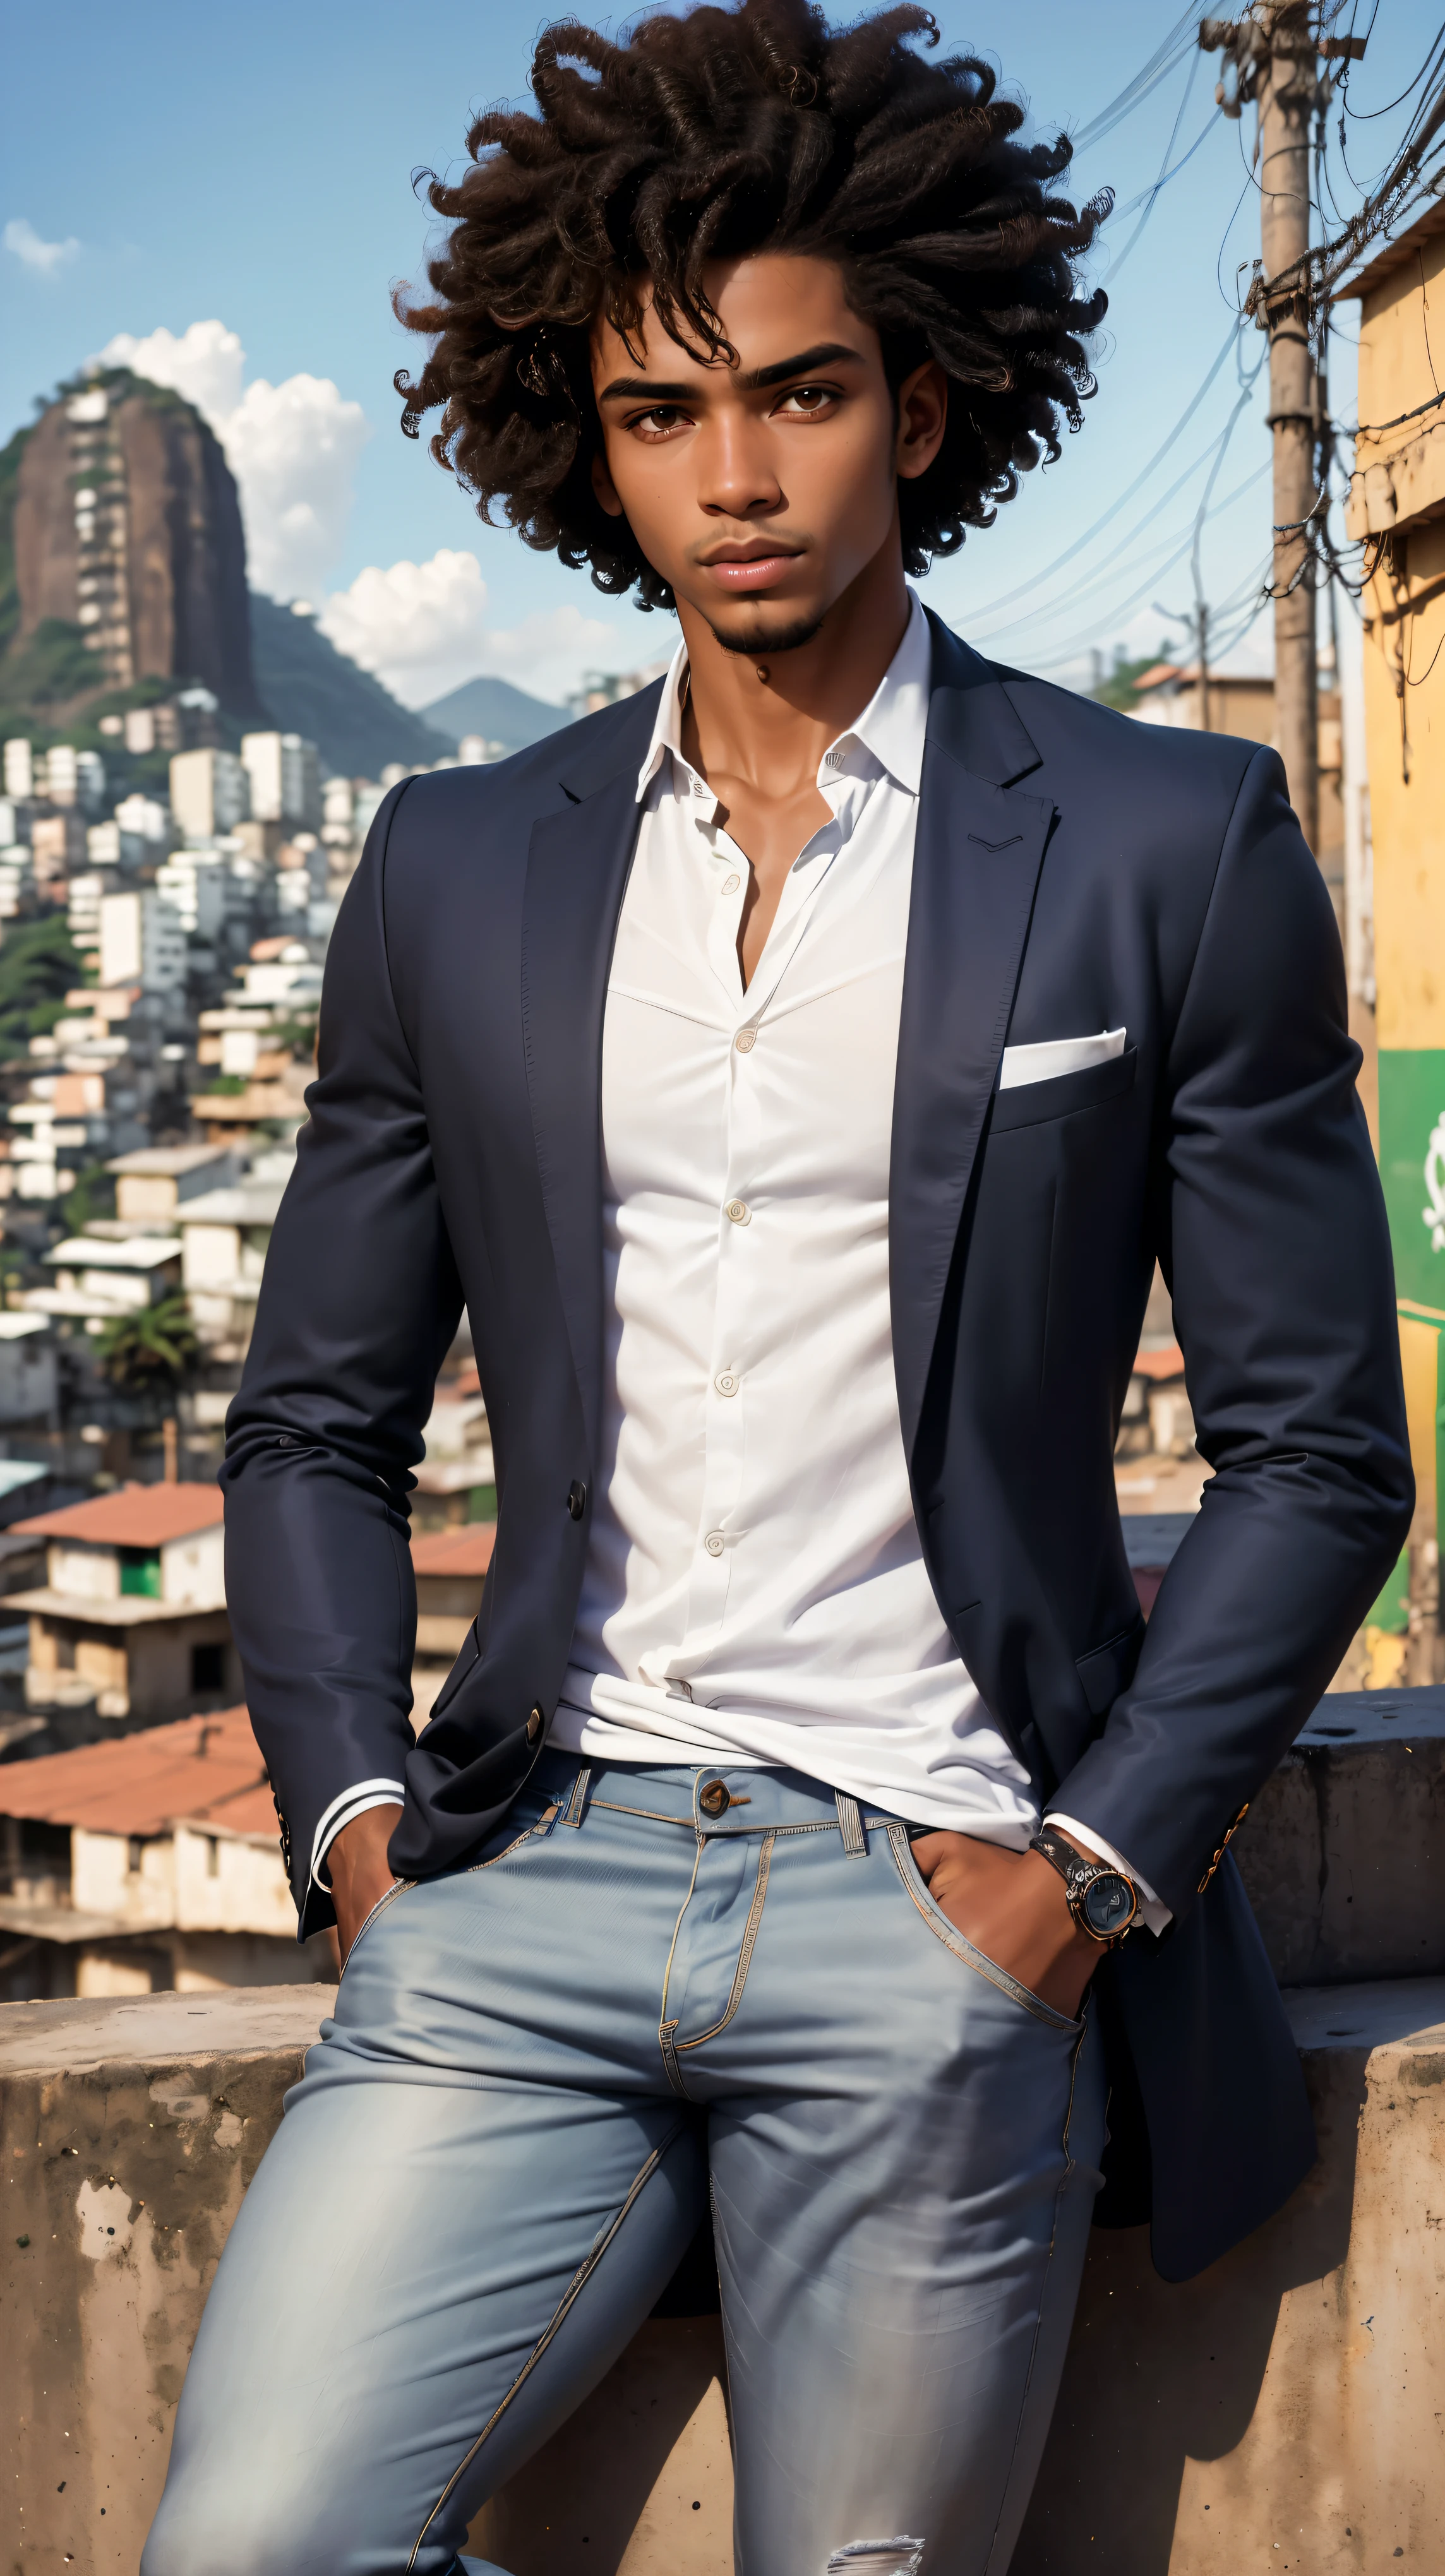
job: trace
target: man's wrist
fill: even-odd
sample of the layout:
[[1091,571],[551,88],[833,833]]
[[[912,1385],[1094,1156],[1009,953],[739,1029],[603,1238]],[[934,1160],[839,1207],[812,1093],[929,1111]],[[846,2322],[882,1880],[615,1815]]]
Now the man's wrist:
[[1099,1949],[1114,1947],[1140,1917],[1140,1890],[1125,1870],[1086,1851],[1047,1819],[1029,1845],[1058,1875],[1071,1918],[1079,1935]]
[[400,1779],[376,1777],[349,1785],[332,1800],[319,1819],[314,1833],[309,1876],[313,1884],[325,1892],[331,1892],[330,1856],[344,1829],[359,1817],[372,1810],[405,1805],[405,1784]]

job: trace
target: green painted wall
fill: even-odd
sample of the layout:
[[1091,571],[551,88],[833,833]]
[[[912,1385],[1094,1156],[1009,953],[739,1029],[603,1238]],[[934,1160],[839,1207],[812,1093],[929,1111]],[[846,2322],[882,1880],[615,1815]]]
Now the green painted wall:
[[1401,1297],[1445,1314],[1445,1049],[1382,1049],[1379,1057],[1380,1163],[1394,1252],[1397,1290]]

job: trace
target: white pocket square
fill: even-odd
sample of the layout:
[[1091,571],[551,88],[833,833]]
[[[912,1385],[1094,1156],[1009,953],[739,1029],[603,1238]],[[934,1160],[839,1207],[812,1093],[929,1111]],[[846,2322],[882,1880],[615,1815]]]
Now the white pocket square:
[[998,1087],[1002,1091],[1052,1079],[1116,1059],[1124,1053],[1127,1031],[1124,1027],[1095,1035],[1061,1039],[1004,1048]]

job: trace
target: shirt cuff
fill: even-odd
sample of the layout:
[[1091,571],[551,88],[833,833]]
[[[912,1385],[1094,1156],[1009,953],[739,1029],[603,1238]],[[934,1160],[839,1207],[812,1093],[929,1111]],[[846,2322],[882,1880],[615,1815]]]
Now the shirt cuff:
[[310,1882],[325,1892],[330,1893],[330,1878],[323,1874],[323,1862],[336,1835],[358,1815],[370,1809],[389,1804],[404,1805],[406,1793],[403,1781],[373,1779],[356,1784],[339,1794],[324,1811],[317,1825],[313,1842],[310,1867]]
[[1162,1902],[1125,1856],[1105,1841],[1093,1830],[1083,1826],[1067,1815],[1057,1810],[1050,1810],[1044,1821],[1061,1829],[1074,1841],[1129,1878],[1138,1891],[1140,1900],[1138,1918],[1157,1937],[1172,1920],[1172,1910]]

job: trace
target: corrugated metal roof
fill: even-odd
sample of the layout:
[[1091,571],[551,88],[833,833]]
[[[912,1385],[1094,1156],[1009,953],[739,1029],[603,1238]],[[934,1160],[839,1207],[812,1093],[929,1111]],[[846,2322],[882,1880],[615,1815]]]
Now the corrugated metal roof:
[[496,1523],[481,1522],[418,1535],[412,1541],[413,1568],[416,1575],[444,1575],[483,1578],[490,1564],[496,1540]]
[[126,1836],[155,1834],[178,1818],[242,1833],[276,1833],[275,1807],[245,1706],[212,1715],[198,1716],[63,1753],[0,1765],[0,1814]]
[[221,1523],[224,1515],[220,1489],[210,1484],[164,1482],[150,1485],[129,1484],[117,1491],[60,1510],[12,1523],[12,1530],[22,1534],[103,1545],[155,1548]]

